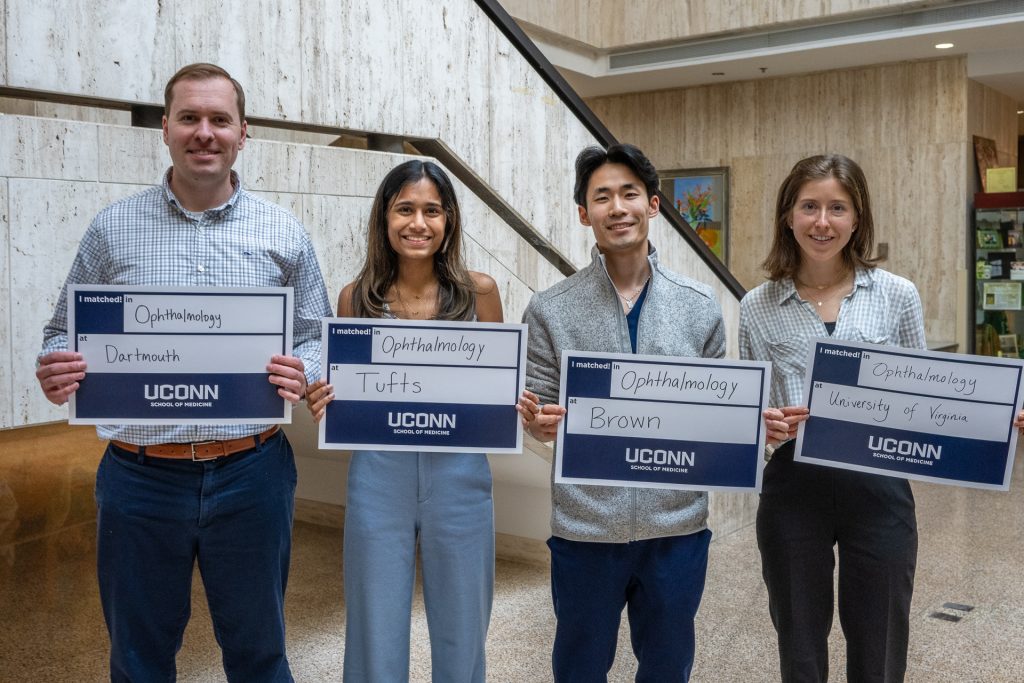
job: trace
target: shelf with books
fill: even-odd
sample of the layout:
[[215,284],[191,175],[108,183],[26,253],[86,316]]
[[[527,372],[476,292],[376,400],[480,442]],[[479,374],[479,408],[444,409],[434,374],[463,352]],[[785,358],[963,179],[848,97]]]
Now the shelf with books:
[[1012,193],[1004,198],[1005,204],[994,200],[993,195],[976,195],[974,221],[971,227],[971,242],[974,267],[972,274],[971,295],[975,329],[973,352],[982,355],[1019,357],[1024,337],[1024,259],[1024,194]]

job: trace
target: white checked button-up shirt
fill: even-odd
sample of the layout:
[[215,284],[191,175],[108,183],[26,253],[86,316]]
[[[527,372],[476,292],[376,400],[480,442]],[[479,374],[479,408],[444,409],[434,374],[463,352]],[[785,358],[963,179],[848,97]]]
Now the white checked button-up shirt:
[[[66,284],[155,285],[159,286],[292,287],[294,291],[293,355],[302,359],[309,383],[320,377],[320,319],[332,314],[312,242],[300,222],[285,209],[242,190],[237,174],[231,172],[235,191],[224,205],[201,212],[189,212],[178,203],[169,186],[169,170],[162,184],[110,205],[98,214],[83,237],[50,323],[44,328],[44,342],[41,354],[68,349]],[[262,432],[271,425],[250,424],[244,425],[177,425],[171,426],[101,425],[96,428],[99,437],[143,445],[170,442],[194,442],[237,438]]]
[[[772,361],[771,407],[803,406],[803,385],[811,339],[829,335],[813,303],[801,300],[791,279],[787,278],[777,281],[769,281],[748,292],[741,302],[739,333],[740,358]],[[922,304],[917,289],[909,280],[877,268],[856,270],[853,290],[842,302],[832,338],[837,339],[910,348],[925,348]]]

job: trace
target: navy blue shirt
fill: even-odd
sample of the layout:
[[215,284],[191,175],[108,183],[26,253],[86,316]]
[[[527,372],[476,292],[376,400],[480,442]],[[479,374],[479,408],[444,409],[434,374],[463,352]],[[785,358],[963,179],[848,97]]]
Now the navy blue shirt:
[[637,332],[639,316],[647,294],[649,285],[649,279],[643,290],[626,316],[631,343],[632,353],[637,353]]

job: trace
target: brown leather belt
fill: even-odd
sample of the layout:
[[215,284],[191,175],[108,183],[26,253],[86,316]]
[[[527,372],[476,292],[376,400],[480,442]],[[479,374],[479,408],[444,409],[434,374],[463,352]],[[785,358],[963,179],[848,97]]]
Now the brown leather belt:
[[190,459],[196,461],[212,460],[255,448],[264,443],[278,432],[279,426],[275,425],[260,434],[235,439],[190,443],[169,443],[141,446],[112,439],[111,443],[121,449],[136,454],[142,453],[146,456],[174,459]]

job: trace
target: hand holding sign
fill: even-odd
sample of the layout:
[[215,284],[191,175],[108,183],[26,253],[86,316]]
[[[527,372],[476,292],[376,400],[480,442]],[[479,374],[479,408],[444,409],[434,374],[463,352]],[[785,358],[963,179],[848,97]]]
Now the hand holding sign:
[[533,437],[542,442],[548,442],[555,439],[558,433],[558,428],[567,410],[563,406],[555,404],[541,404],[538,396],[532,392],[524,389],[517,405],[517,411],[520,413],[523,427],[528,430]]

